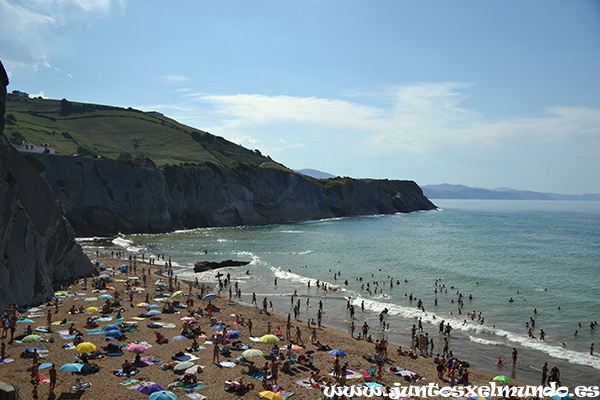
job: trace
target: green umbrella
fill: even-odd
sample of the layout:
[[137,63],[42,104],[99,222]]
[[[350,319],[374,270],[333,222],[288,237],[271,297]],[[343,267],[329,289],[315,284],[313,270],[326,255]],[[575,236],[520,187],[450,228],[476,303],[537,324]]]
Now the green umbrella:
[[500,375],[493,378],[493,381],[500,382],[511,382],[513,381],[509,378],[503,375]]
[[25,336],[22,340],[22,342],[32,342],[39,341],[41,340],[41,336],[37,335],[27,335],[29,336]]
[[261,350],[255,349],[248,349],[243,352],[242,355],[243,356],[247,358],[249,358],[258,357],[263,355],[263,353]]

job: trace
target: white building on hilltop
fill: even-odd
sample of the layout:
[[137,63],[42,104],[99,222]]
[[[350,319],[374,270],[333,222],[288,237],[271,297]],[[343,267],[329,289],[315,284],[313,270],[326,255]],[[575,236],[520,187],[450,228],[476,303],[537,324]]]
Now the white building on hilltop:
[[20,152],[28,153],[47,154],[55,154],[56,149],[53,145],[46,143],[36,143],[28,141],[27,142],[23,141],[21,145],[16,149]]

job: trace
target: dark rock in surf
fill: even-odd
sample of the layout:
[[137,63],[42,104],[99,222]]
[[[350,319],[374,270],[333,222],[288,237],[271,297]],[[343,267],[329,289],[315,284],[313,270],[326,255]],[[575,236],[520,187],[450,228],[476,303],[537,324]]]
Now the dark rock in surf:
[[219,262],[201,261],[196,262],[194,266],[194,271],[195,273],[227,267],[243,266],[248,265],[251,261],[242,261],[227,260]]

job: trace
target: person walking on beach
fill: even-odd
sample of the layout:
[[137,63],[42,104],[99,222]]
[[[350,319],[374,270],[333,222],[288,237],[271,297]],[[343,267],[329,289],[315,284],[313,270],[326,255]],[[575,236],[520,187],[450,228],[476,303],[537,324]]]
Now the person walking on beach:
[[50,371],[49,369],[50,384],[50,388],[49,386],[50,393],[54,393],[54,391],[56,383],[57,376],[57,372],[54,364],[52,364]]
[[218,344],[215,342],[213,345],[213,357],[212,362],[216,364],[220,363],[219,358],[219,352],[220,352]]
[[363,337],[363,339],[366,339],[369,329],[370,328],[366,321],[365,321],[362,327]]
[[248,322],[249,336],[252,336],[252,330],[253,324],[251,319],[249,317]]
[[512,352],[512,356],[513,364],[516,365],[517,360],[518,356],[518,352],[517,352],[516,348],[513,348]]
[[296,327],[296,343],[302,346],[304,346],[303,340],[302,339],[300,327]]
[[541,369],[542,374],[541,379],[541,386],[545,386],[546,385],[548,369],[548,365],[547,362],[545,362]]

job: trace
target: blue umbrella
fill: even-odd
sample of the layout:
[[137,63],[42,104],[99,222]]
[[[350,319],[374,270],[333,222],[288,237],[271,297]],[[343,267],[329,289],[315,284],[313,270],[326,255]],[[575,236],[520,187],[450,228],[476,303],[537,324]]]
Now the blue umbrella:
[[190,340],[187,337],[180,335],[174,337],[169,341],[173,342],[177,342],[179,341]]
[[109,294],[104,294],[97,297],[101,300],[109,300],[113,299],[113,296]]
[[202,299],[202,300],[206,300],[209,301],[216,298],[217,296],[217,295],[213,293],[208,293],[210,294],[206,294]]
[[154,310],[150,310],[145,314],[151,316],[158,315],[162,314],[162,312],[155,309]]
[[52,363],[41,363],[43,364],[39,365],[38,370],[42,370],[48,368],[50,368],[52,365]]
[[177,399],[177,395],[172,392],[168,391],[158,391],[153,393],[149,396],[149,400],[173,400]]
[[214,325],[209,329],[214,330],[222,330],[226,328],[227,327],[222,324],[216,324]]
[[109,330],[104,333],[104,336],[108,338],[116,338],[121,336],[122,334],[123,333],[119,330]]
[[336,356],[345,357],[347,354],[341,350],[337,349],[329,351],[329,354]]
[[84,364],[80,363],[68,363],[61,366],[61,368],[57,371],[60,372],[80,372],[81,370],[84,366]]
[[241,332],[237,331],[229,331],[227,335],[227,339],[236,339],[240,337],[241,336]]
[[119,267],[119,268],[121,272],[125,271],[128,267],[128,265],[126,264],[124,264]]
[[101,329],[105,332],[113,330],[120,330],[120,328],[116,325],[112,324],[108,324],[110,325],[107,325],[103,328]]
[[137,389],[144,394],[149,395],[155,392],[162,391],[164,391],[164,388],[160,385],[155,383],[149,386],[141,386]]
[[569,395],[561,396],[557,394],[558,395],[554,395],[550,397],[553,399],[558,400],[572,400],[572,399]]
[[157,309],[161,308],[161,306],[156,304],[149,304],[147,308],[152,309]]

